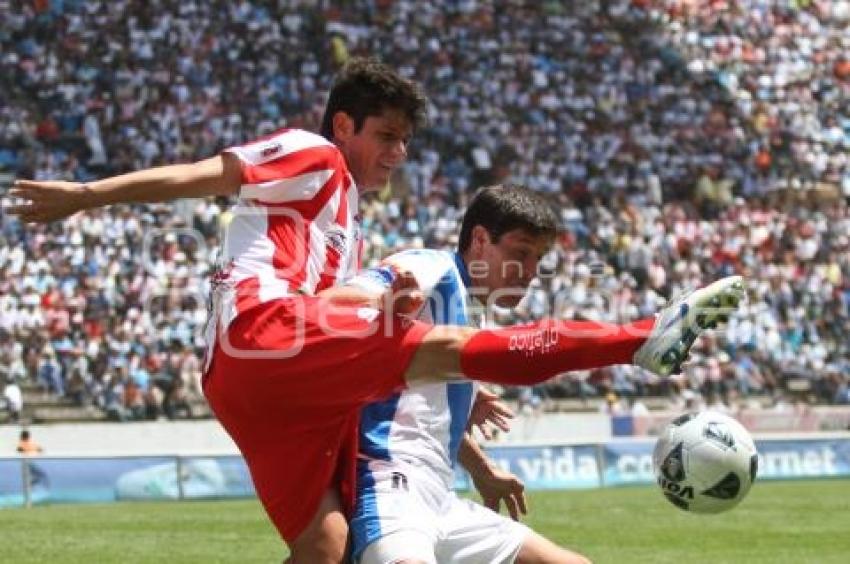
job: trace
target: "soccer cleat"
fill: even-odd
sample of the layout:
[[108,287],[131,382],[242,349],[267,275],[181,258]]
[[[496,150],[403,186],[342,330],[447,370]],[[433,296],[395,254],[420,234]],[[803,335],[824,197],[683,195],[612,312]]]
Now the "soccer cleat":
[[719,280],[709,285],[674,299],[661,311],[649,337],[633,356],[634,364],[662,376],[681,372],[681,365],[687,358],[691,348],[699,335],[706,329],[712,329],[728,321],[729,315],[737,309],[740,302],[746,298],[746,293],[743,280],[740,276],[731,276]]

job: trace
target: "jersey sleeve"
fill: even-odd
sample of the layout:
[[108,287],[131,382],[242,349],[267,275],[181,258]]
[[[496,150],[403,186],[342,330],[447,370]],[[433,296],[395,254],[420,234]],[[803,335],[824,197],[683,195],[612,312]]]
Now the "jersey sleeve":
[[363,271],[347,281],[346,284],[368,291],[373,294],[378,294],[391,286],[392,280],[387,271],[387,267],[392,267],[410,272],[416,280],[419,289],[427,299],[434,294],[435,289],[444,276],[450,276],[454,268],[454,264],[450,255],[444,252],[427,250],[408,250],[393,254],[382,261],[381,266]]
[[410,272],[415,278],[420,289],[426,298],[432,295],[439,282],[446,276],[450,276],[455,266],[450,254],[444,252],[428,250],[408,250],[391,255],[381,262],[386,265],[390,265]]
[[224,149],[224,153],[232,154],[238,158],[241,170],[241,184],[239,194],[240,198],[268,203],[283,203],[310,200],[314,198],[322,188],[337,172],[343,163],[341,155],[336,147],[321,136],[303,130],[287,129],[245,144]]

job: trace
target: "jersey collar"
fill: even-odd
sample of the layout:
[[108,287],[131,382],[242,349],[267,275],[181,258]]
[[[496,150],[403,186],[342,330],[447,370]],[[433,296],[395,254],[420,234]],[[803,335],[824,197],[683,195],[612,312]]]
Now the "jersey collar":
[[454,259],[455,263],[464,285],[467,289],[471,287],[472,283],[471,278],[469,274],[466,266],[459,252],[454,252]]

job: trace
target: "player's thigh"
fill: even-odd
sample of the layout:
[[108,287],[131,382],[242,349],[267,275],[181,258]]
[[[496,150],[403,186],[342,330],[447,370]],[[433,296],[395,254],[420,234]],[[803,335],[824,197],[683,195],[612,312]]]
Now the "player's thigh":
[[394,532],[382,537],[368,545],[356,562],[360,564],[438,564],[434,551],[434,540],[432,536],[420,531],[412,529],[407,529]]
[[537,533],[529,530],[528,534],[524,540],[514,562],[517,564],[590,564],[590,560],[580,554],[561,548],[548,539]]
[[213,364],[227,364],[219,367],[213,377],[218,377],[221,372],[229,374],[243,388],[242,395],[250,396],[252,408],[266,407],[271,408],[330,406],[358,408],[369,402],[384,399],[404,387],[403,375],[424,335],[430,331],[431,326],[367,308],[344,307],[311,297],[293,297],[263,304],[240,315],[219,342]]
[[[337,492],[341,486],[340,476],[344,473],[338,469],[347,467],[347,460],[338,455],[342,448],[340,442],[346,438],[348,432],[339,432],[333,435],[317,433],[311,429],[290,425],[292,437],[283,432],[277,438],[270,433],[243,436],[238,443],[249,469],[256,493],[268,515],[284,540],[289,544],[295,544],[309,529],[318,532],[315,525],[325,523],[316,521],[318,516],[331,513],[327,508],[327,491]],[[273,430],[287,429],[287,427],[272,426]]]
[[438,497],[427,480],[420,481],[415,470],[389,466],[385,468],[378,467],[362,470],[358,477],[358,493],[356,507],[350,522],[353,557],[363,562],[399,562],[407,560],[430,562],[434,560],[434,549],[439,533],[439,518],[431,501]]
[[347,547],[348,527],[345,516],[342,510],[338,494],[333,490],[327,490],[322,499],[320,505],[313,518],[306,528],[298,537],[288,544],[291,554],[289,558],[290,564],[337,564],[344,561]]
[[450,507],[441,517],[441,539],[437,546],[437,560],[442,564],[492,564],[513,562],[530,531],[525,525],[514,521],[472,501],[458,498],[452,494],[453,500]]

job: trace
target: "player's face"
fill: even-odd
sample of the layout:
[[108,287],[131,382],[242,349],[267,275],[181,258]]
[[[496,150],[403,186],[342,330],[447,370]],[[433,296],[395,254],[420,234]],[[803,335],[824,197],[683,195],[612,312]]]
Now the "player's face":
[[412,135],[413,129],[412,125],[403,112],[396,110],[386,110],[379,116],[366,117],[360,130],[355,133],[353,119],[340,111],[334,119],[335,140],[344,156],[360,192],[378,190],[386,186],[393,171],[403,163],[407,156],[407,145]]
[[468,266],[474,287],[486,294],[488,302],[507,308],[515,307],[523,297],[530,283],[537,273],[538,263],[552,245],[551,237],[543,235],[534,236],[521,229],[517,229],[504,233],[495,244],[485,229],[478,225],[473,231],[472,247],[470,251],[471,262]]

